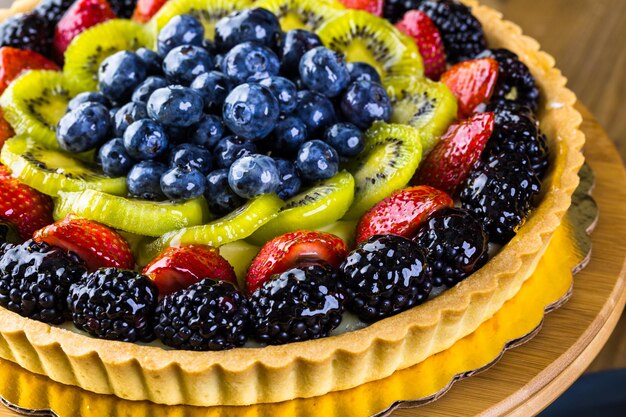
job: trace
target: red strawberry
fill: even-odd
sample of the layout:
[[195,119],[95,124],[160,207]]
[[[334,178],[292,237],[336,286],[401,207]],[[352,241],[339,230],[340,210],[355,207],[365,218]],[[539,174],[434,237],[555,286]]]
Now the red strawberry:
[[347,8],[367,11],[372,14],[378,16],[382,16],[383,10],[383,0],[340,0]]
[[116,16],[109,3],[105,0],[78,0],[68,9],[56,26],[54,40],[54,46],[55,52],[60,60],[63,56],[63,54],[73,39],[79,34],[85,30],[99,23],[115,18]]
[[401,21],[396,24],[397,28],[409,36],[413,38],[417,45],[423,59],[425,75],[429,78],[437,81],[446,69],[446,58],[444,46],[440,33],[428,15],[422,11],[411,10],[406,13]]
[[14,48],[5,46],[0,49],[0,94],[7,88],[10,83],[24,72],[31,69],[61,70],[56,64],[43,56],[33,51]]
[[421,184],[428,185],[444,191],[453,196],[457,189],[466,179],[473,166],[479,159],[493,131],[494,125],[494,114],[490,112],[484,113],[475,113],[472,117],[451,126],[435,147],[427,156],[420,166],[411,183],[417,185]]
[[462,62],[448,69],[441,77],[441,82],[447,85],[458,101],[459,108],[458,109],[459,118],[464,118],[469,116],[473,113],[477,106],[488,101],[491,97],[494,90],[498,75],[499,69],[497,61],[493,58],[489,57]]
[[152,279],[159,289],[159,294],[166,295],[183,289],[206,278],[223,281],[228,281],[237,285],[237,279],[233,267],[220,255],[218,250],[210,246],[202,245],[187,245],[189,246],[171,247],[165,250],[144,269],[143,273]]
[[424,185],[399,190],[377,204],[367,213],[361,219],[357,227],[356,238],[357,244],[379,234],[390,234],[402,236],[408,238],[412,238],[419,227],[431,214],[440,209],[453,206],[453,199],[444,192],[429,186]]
[[7,140],[15,135],[15,133],[11,126],[6,120],[4,117],[2,109],[0,109],[0,151],[6,141]]
[[64,219],[56,222],[37,231],[34,235],[34,239],[39,242],[45,242],[49,244],[75,253],[82,259],[89,270],[93,271],[105,267],[113,267],[123,269],[133,269],[135,264],[132,252],[128,243],[118,232],[100,223],[71,215],[69,215]]
[[246,280],[247,289],[251,294],[274,274],[281,273],[291,268],[314,263],[327,263],[336,268],[348,256],[348,249],[343,240],[336,236],[328,233],[311,231],[296,231],[275,238],[265,244],[248,269]]
[[53,222],[52,214],[53,206],[52,200],[47,196],[28,186],[23,184],[18,180],[12,177],[10,171],[4,166],[0,165],[0,218],[14,225],[17,229],[21,237],[25,240],[30,239],[35,231]]
[[141,23],[145,23],[149,21],[162,7],[168,0],[138,0],[133,14],[132,19],[136,21]]

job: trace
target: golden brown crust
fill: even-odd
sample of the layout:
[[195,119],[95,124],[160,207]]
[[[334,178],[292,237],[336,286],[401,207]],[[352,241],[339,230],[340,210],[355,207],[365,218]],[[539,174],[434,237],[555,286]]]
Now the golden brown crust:
[[581,151],[585,137],[578,128],[583,118],[574,109],[576,96],[565,88],[566,80],[554,66],[554,58],[539,50],[537,41],[522,35],[519,27],[502,19],[499,13],[472,0],[467,0],[482,23],[491,45],[506,47],[516,52],[532,71],[543,93],[540,116],[542,128],[549,138],[552,152],[552,168],[544,184],[544,199],[514,239],[484,267],[465,281],[425,304],[357,331],[314,341],[252,349],[245,348],[222,352],[169,351],[154,347],[99,340],[24,318],[0,308],[0,357],[16,362],[25,368],[63,383],[80,386],[88,390],[134,400],[146,399],[163,404],[219,405],[240,405],[315,396],[352,387],[388,376],[395,371],[415,364],[449,347],[461,338],[469,334],[501,308],[504,302],[514,296],[532,272],[570,204],[570,198],[578,183],[578,171],[584,160]]

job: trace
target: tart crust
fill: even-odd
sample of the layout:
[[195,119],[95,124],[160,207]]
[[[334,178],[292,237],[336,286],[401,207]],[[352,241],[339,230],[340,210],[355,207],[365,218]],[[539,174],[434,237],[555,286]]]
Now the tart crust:
[[[498,311],[506,301],[513,297],[532,273],[571,202],[571,196],[578,184],[578,172],[584,160],[581,150],[585,139],[579,128],[583,117],[573,108],[577,97],[565,87],[566,82],[551,56],[539,50],[539,45],[534,39],[524,36],[518,26],[503,19],[500,13],[473,0],[464,0],[482,23],[490,45],[508,48],[517,53],[533,73],[542,92],[542,99],[539,114],[542,129],[549,139],[552,162],[548,176],[544,179],[542,200],[514,239],[480,270],[458,285],[424,304],[359,330],[317,340],[259,348],[241,348],[220,352],[198,352],[165,350],[157,347],[101,340],[25,318],[0,307],[0,357],[15,362],[27,370],[45,375],[58,382],[77,386],[100,394],[112,394],[128,400],[148,400],[163,404],[183,404],[203,406],[252,404],[284,401],[295,398],[319,396],[332,391],[343,390],[386,377],[397,370],[406,368],[450,347],[458,340],[471,333]],[[0,11],[0,18],[34,7],[38,0],[18,0],[10,10]]]

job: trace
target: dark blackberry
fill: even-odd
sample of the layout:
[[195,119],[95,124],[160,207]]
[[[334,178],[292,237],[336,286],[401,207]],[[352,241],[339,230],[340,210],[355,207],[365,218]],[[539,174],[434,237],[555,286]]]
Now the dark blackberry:
[[372,237],[358,246],[343,263],[340,268],[342,273],[340,277],[343,289],[346,295],[347,308],[357,314],[363,322],[372,322],[395,314],[426,301],[432,288],[431,272],[426,262],[426,255],[415,242],[399,236],[388,235]]
[[150,279],[133,271],[110,268],[102,268],[86,276],[80,281],[71,286],[67,301],[72,317],[73,322],[76,327],[98,338],[131,342],[141,341],[145,343],[154,339],[153,326],[154,313],[158,302],[158,290]]
[[32,50],[45,55],[50,52],[51,39],[50,35],[51,31],[50,24],[41,16],[35,12],[29,12],[15,15],[4,21],[0,26],[0,46],[9,46],[21,49]]
[[250,310],[247,298],[229,282],[205,279],[183,290],[167,296],[161,300],[156,312],[155,334],[165,344],[174,348],[199,351],[231,349],[245,344],[249,327],[249,318]]
[[48,323],[57,324],[64,322],[68,316],[66,300],[71,285],[79,280],[87,272],[82,263],[77,257],[58,248],[29,240],[20,245],[5,244],[3,254],[0,260],[0,306],[4,307],[23,316]]
[[462,61],[474,58],[486,49],[486,42],[481,23],[471,14],[471,9],[455,0],[423,0],[416,9],[424,12],[428,15],[439,30],[441,34],[445,49],[447,61],[452,64]]
[[490,156],[487,161],[479,161],[470,174],[460,194],[460,199],[462,207],[470,211],[481,223],[491,242],[504,244],[514,237],[518,229],[524,222],[530,210],[534,197],[539,193],[541,184],[534,171],[529,160],[525,155],[507,153]]
[[488,259],[488,239],[479,222],[466,210],[458,208],[445,208],[434,213],[417,231],[414,240],[427,254],[427,261],[432,271],[433,281],[433,286],[443,286],[452,287],[463,280],[486,263]]
[[109,4],[110,4],[117,17],[120,18],[129,19],[133,14],[137,1],[138,0],[109,0]]
[[383,8],[383,14],[384,18],[394,23],[401,21],[407,11],[416,9],[423,0],[385,0]]
[[54,31],[55,26],[75,0],[42,0],[35,9],[35,12],[41,16],[49,22],[49,26],[51,29],[50,34],[52,35]]
[[278,275],[274,275],[252,294],[250,298],[251,308],[251,320],[256,339],[261,342],[269,344],[281,344],[320,338],[326,336],[339,325],[342,319],[344,297],[338,288],[336,271],[326,266],[313,265],[301,268],[295,268]]

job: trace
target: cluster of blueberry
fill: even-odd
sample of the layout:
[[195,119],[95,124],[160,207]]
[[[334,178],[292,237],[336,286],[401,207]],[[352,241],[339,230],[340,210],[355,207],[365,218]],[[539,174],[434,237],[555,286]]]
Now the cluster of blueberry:
[[338,172],[340,162],[358,155],[364,148],[363,132],[377,120],[389,121],[392,110],[390,100],[375,69],[366,63],[347,63],[344,56],[324,47],[318,35],[304,30],[281,31],[277,18],[265,9],[247,9],[224,18],[216,24],[214,42],[206,41],[202,24],[190,15],[177,15],[158,33],[156,52],[143,48],[135,52],[119,51],[103,61],[98,71],[99,92],[81,94],[70,101],[67,114],[58,122],[57,135],[61,147],[74,153],[99,148],[98,159],[106,176],[126,176],[130,195],[151,200],[186,200],[205,194],[212,210],[219,214],[230,212],[249,198],[273,192],[285,199],[298,193],[302,185],[330,178]]

